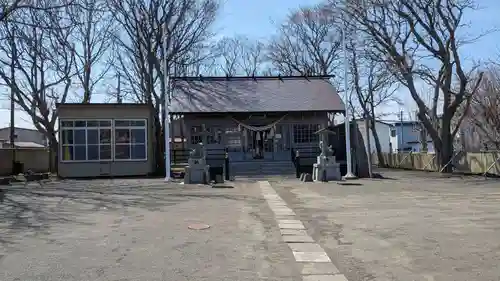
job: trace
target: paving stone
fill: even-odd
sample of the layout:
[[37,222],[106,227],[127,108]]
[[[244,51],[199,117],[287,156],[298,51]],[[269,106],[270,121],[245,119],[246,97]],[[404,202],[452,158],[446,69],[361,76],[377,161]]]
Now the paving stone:
[[268,201],[268,203],[270,206],[277,207],[286,208],[288,207],[286,203],[284,202],[272,202]]
[[299,220],[278,220],[278,223],[281,224],[301,224],[303,223]]
[[306,230],[298,229],[280,229],[281,234],[284,235],[308,235],[307,231]]
[[305,229],[305,226],[301,223],[299,224],[279,224],[279,228],[282,229]]
[[[273,205],[269,204],[269,206],[273,211],[282,212],[284,210],[286,210],[286,208],[289,208],[285,205],[281,206]],[[293,211],[290,209],[288,210],[286,211],[288,212]]]
[[303,276],[302,279],[304,281],[348,281],[343,274],[338,274],[336,275],[311,275]]
[[271,204],[272,203],[267,204],[273,209],[283,209],[290,208],[287,205],[283,203],[282,205],[273,203]]
[[294,219],[297,217],[293,215],[275,215],[275,219],[277,220],[281,220]]
[[294,257],[297,262],[330,262],[331,264],[331,260],[325,252],[320,253],[316,252],[293,252]]
[[304,275],[330,275],[339,274],[339,271],[336,266],[332,263],[297,263],[298,266],[301,267],[301,274]]
[[284,242],[291,243],[312,243],[315,241],[308,235],[283,235],[282,238]]
[[278,211],[274,209],[271,208],[271,209],[273,212],[274,213],[277,215],[289,215],[289,216],[291,215],[295,215],[295,212],[291,210],[289,211],[284,211],[282,210]]
[[319,244],[315,243],[288,243],[288,245],[292,251],[297,252],[325,252],[324,250]]

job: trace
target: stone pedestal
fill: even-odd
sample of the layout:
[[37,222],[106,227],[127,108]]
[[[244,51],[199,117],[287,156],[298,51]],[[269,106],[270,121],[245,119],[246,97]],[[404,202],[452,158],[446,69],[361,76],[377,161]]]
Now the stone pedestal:
[[341,180],[340,164],[335,161],[335,156],[317,156],[317,163],[313,164],[313,181],[317,182],[318,181],[322,181]]
[[209,179],[209,165],[206,165],[206,164],[203,158],[197,159],[190,159],[192,158],[188,159],[188,166],[186,166],[185,170],[184,183],[187,184],[207,184]]

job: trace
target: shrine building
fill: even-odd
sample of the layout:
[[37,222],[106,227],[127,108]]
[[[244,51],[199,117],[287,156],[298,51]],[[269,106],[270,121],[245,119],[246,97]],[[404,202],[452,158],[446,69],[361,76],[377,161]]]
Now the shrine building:
[[176,148],[171,151],[173,165],[181,165],[186,162],[187,152],[196,144],[203,143],[208,151],[207,159],[208,165],[220,165],[220,154],[227,151],[233,174],[268,174],[293,173],[294,169],[292,160],[297,150],[304,155],[311,155],[310,164],[316,161],[315,157],[318,152],[319,136],[316,132],[333,124],[334,115],[344,113],[345,107],[343,102],[329,80],[332,76],[276,76],[232,77],[199,77],[171,77],[172,88],[170,96],[171,135],[176,139],[185,141],[171,146]]

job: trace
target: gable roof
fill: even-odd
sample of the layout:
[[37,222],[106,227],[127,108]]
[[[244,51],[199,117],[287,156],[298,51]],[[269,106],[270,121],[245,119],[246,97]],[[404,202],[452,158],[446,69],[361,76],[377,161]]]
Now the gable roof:
[[344,103],[326,77],[307,77],[302,76],[286,77],[262,77],[173,77],[171,101],[169,109],[171,113],[205,113],[228,112],[272,112],[295,111],[345,111]]

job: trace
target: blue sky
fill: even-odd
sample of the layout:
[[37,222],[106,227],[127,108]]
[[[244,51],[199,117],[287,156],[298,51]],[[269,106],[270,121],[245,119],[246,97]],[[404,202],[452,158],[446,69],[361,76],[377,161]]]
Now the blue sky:
[[[313,5],[322,2],[319,0],[255,0],[251,1],[245,0],[223,0],[223,7],[219,13],[219,17],[216,23],[214,31],[220,36],[245,35],[252,39],[265,39],[272,35],[276,30],[275,25],[284,20],[291,9],[301,6]],[[465,20],[472,23],[472,27],[467,32],[471,34],[477,34],[482,31],[496,28],[500,28],[500,17],[498,17],[498,11],[500,11],[500,1],[496,0],[480,0],[480,9],[471,13],[467,14]],[[500,56],[500,45],[495,37],[500,34],[496,33],[484,37],[477,42],[464,48],[464,53],[469,61],[481,59],[486,59]],[[9,120],[8,102],[4,99],[0,99],[0,127],[8,126]],[[16,115],[16,126],[20,127],[33,128],[28,116],[17,110]],[[412,101],[402,88],[401,94],[405,103],[404,110],[408,111],[414,108]],[[393,112],[399,111],[399,108],[387,108],[386,110]]]

